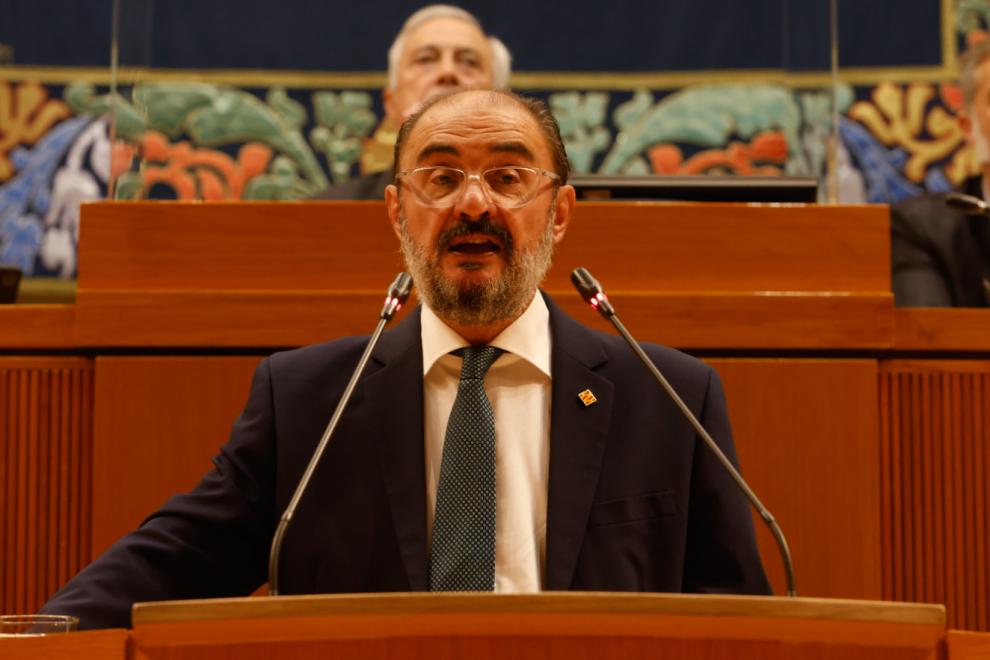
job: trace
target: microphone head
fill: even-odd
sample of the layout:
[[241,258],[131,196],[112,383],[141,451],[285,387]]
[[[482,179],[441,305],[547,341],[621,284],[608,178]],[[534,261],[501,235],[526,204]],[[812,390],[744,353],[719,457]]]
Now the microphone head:
[[571,281],[584,300],[590,304],[594,304],[593,301],[598,293],[601,293],[601,287],[595,278],[584,268],[576,268],[571,275]]
[[945,204],[949,207],[971,215],[990,215],[990,210],[984,201],[976,197],[955,192],[948,192],[945,197]]
[[603,292],[601,287],[597,280],[585,268],[576,268],[571,275],[571,281],[584,300],[587,302],[604,317],[608,318],[614,315],[614,309]]
[[398,300],[400,306],[405,303],[409,296],[412,288],[413,282],[412,276],[405,272],[400,272],[390,286],[387,293],[387,296]]
[[401,308],[408,298],[412,289],[413,281],[412,277],[406,272],[401,272],[397,276],[388,289],[384,306],[379,318],[388,321],[392,319],[397,311]]

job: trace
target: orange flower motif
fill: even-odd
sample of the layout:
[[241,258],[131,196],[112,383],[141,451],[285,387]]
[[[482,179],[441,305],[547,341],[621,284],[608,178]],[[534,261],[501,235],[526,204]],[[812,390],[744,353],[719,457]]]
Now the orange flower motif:
[[0,182],[6,181],[14,175],[13,166],[7,154],[17,146],[32,145],[57,123],[70,117],[71,113],[67,105],[59,100],[48,99],[48,90],[38,82],[26,82],[14,87],[10,83],[0,81]]
[[684,162],[682,150],[675,145],[669,144],[656,145],[649,150],[649,157],[654,171],[660,174],[679,175],[701,174],[713,170],[721,170],[732,174],[749,175],[781,175],[782,169],[776,164],[783,165],[787,158],[787,149],[786,136],[780,131],[769,131],[756,135],[749,144],[736,141],[731,142],[725,149],[712,149],[699,152]]
[[174,188],[179,200],[205,200],[210,201],[241,200],[247,181],[265,171],[273,154],[269,147],[255,143],[244,144],[240,149],[236,160],[222,152],[210,149],[195,149],[186,141],[171,144],[163,134],[150,130],[143,138],[143,154],[147,165],[142,175],[145,193],[155,184],[164,184]]

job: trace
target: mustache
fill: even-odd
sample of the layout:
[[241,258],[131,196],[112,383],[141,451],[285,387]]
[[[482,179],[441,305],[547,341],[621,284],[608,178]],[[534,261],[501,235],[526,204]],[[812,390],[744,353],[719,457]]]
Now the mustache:
[[474,234],[481,234],[493,236],[497,239],[506,253],[511,253],[513,248],[513,240],[509,230],[499,226],[490,219],[484,218],[480,220],[462,220],[456,225],[442,232],[438,237],[436,243],[436,249],[438,255],[449,247],[454,240]]

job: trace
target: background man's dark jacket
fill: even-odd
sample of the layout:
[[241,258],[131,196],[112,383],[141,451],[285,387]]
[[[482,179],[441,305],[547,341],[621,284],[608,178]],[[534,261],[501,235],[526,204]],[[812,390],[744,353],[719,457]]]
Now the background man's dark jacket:
[[[892,258],[892,284],[896,306],[919,307],[987,307],[989,302],[983,280],[990,280],[990,218],[966,215],[945,205],[945,193],[926,193],[891,206]],[[976,177],[965,181],[959,191],[982,199],[982,178]]]

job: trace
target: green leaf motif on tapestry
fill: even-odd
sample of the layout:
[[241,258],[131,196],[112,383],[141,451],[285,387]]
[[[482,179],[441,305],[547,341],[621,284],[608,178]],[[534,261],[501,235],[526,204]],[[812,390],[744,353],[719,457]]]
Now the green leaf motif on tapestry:
[[331,174],[335,183],[341,183],[349,178],[353,165],[360,160],[362,152],[362,143],[377,123],[377,116],[371,111],[372,97],[367,92],[345,91],[338,93],[327,91],[313,93],[312,99],[315,119],[317,126],[310,132],[310,140],[314,148],[326,155]]
[[150,126],[174,138],[186,132],[197,145],[213,146],[252,141],[268,145],[294,159],[308,179],[321,189],[329,184],[315,156],[299,130],[305,119],[305,110],[277,88],[269,92],[269,99],[274,99],[278,107],[270,106],[253,95],[238,89],[202,83],[176,83],[162,82],[143,85],[136,88],[134,94],[135,101],[147,109]]
[[549,105],[558,122],[572,171],[579,173],[590,173],[596,155],[607,147],[611,140],[611,133],[604,125],[606,118],[609,99],[609,94],[602,92],[590,92],[585,94],[575,91],[552,94],[549,98]]
[[259,175],[251,179],[246,186],[243,198],[247,200],[258,201],[290,201],[304,199],[317,193],[320,189],[299,176],[298,166],[293,160],[284,156],[279,156],[272,160],[268,173]]
[[616,109],[612,119],[621,130],[600,169],[602,173],[611,174],[629,172],[629,164],[652,145],[670,142],[683,142],[712,147],[722,146],[734,135],[749,138],[761,131],[779,130],[785,133],[788,147],[787,171],[792,174],[808,173],[809,167],[801,149],[802,112],[792,92],[784,87],[768,85],[711,86],[700,85],[682,89],[654,104],[652,93],[645,91],[637,92],[632,100]]
[[148,128],[147,118],[125,98],[119,94],[115,95],[107,94],[97,95],[95,85],[88,83],[75,83],[67,86],[63,93],[63,98],[75,114],[84,114],[94,116],[101,116],[113,112],[114,133],[117,137],[134,142],[138,141]]

